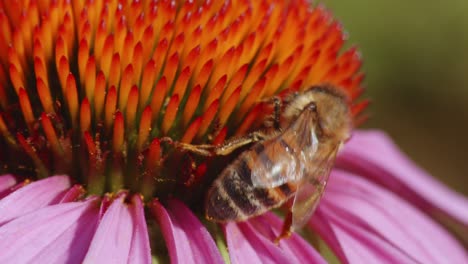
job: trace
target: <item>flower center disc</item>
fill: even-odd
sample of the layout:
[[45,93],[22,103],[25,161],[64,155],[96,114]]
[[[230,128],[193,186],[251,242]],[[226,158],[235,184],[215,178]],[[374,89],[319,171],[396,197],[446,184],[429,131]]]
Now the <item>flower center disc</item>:
[[[345,39],[340,26],[324,9],[312,7],[307,1],[90,1],[73,0],[44,1],[7,1],[1,5],[0,24],[2,39],[0,46],[0,173],[11,173],[29,178],[42,178],[56,174],[67,174],[86,187],[89,193],[98,194],[126,189],[143,194],[146,198],[176,196],[194,201],[192,197],[201,197],[205,189],[219,172],[233,157],[209,159],[179,151],[173,142],[220,145],[226,138],[243,135],[259,127],[263,119],[272,109],[261,101],[274,95],[303,90],[315,84],[330,83],[343,89],[353,100],[360,95],[363,75],[358,73],[361,63],[356,49],[340,52]],[[367,102],[350,105],[354,117],[361,112]]]

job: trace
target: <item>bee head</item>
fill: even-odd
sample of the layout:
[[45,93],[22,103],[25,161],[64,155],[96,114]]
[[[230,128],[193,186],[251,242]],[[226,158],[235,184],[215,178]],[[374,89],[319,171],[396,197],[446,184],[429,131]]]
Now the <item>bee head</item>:
[[305,93],[309,94],[308,98],[310,98],[313,103],[307,105],[307,109],[313,109],[317,114],[317,128],[320,136],[328,138],[333,138],[339,141],[344,141],[349,138],[352,126],[352,120],[348,104],[348,99],[345,94],[333,86],[327,85],[320,86],[315,86],[308,89]]

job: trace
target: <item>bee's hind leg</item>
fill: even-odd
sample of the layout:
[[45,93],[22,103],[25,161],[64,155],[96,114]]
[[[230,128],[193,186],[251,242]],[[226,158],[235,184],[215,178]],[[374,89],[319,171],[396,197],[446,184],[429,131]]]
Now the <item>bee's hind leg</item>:
[[284,221],[281,234],[274,240],[275,245],[279,245],[280,240],[287,238],[289,238],[292,234],[292,211],[289,210],[284,220]]
[[237,149],[246,145],[260,141],[265,139],[267,136],[263,133],[259,131],[256,131],[251,133],[244,137],[234,138],[230,139],[226,141],[221,145],[212,145],[208,144],[194,145],[186,143],[178,142],[173,142],[176,147],[186,151],[192,152],[192,153],[204,156],[223,156],[228,155]]

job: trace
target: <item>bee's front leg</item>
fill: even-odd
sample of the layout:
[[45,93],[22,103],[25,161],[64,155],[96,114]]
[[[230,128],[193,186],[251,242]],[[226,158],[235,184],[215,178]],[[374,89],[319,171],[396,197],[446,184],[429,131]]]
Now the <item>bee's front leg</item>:
[[186,143],[178,142],[173,142],[177,149],[178,148],[185,151],[191,152],[198,155],[210,157],[215,155],[215,153],[213,150],[217,147],[214,145],[205,144],[201,145],[194,145]]
[[221,145],[216,147],[215,151],[216,155],[228,155],[234,151],[239,148],[247,145],[253,143],[264,140],[268,136],[259,131],[256,131],[251,133],[244,137],[234,138],[231,139],[226,141]]
[[274,125],[275,129],[280,130],[281,126],[280,127],[281,110],[283,106],[281,99],[279,97],[275,97],[274,103],[275,107],[274,118]]
[[186,143],[178,142],[173,142],[176,147],[181,149],[187,151],[200,155],[205,156],[223,156],[228,155],[237,149],[246,145],[260,141],[268,137],[263,133],[259,131],[256,131],[251,133],[244,137],[234,138],[226,141],[221,145],[212,145],[208,144],[194,145]]
[[278,130],[280,129],[280,125],[281,111],[283,104],[281,98],[277,96],[274,96],[263,102],[270,105],[273,105],[273,116],[271,116],[264,121],[264,125],[271,128],[272,124],[274,129]]

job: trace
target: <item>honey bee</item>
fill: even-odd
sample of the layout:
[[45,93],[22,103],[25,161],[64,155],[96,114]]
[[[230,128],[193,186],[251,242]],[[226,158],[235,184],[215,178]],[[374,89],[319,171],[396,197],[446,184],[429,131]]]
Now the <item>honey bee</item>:
[[274,132],[264,133],[257,131],[245,137],[232,139],[220,146],[180,144],[182,148],[202,155],[227,155],[239,147],[254,143],[250,148],[244,151],[230,164],[225,168],[215,180],[206,195],[205,208],[206,218],[216,222],[243,221],[249,218],[260,215],[274,208],[286,204],[288,208],[282,231],[276,241],[290,236],[293,231],[307,223],[317,206],[326,186],[329,175],[334,163],[338,150],[349,137],[352,129],[352,120],[346,96],[338,89],[329,85],[320,85],[292,95],[283,103],[276,99]]

